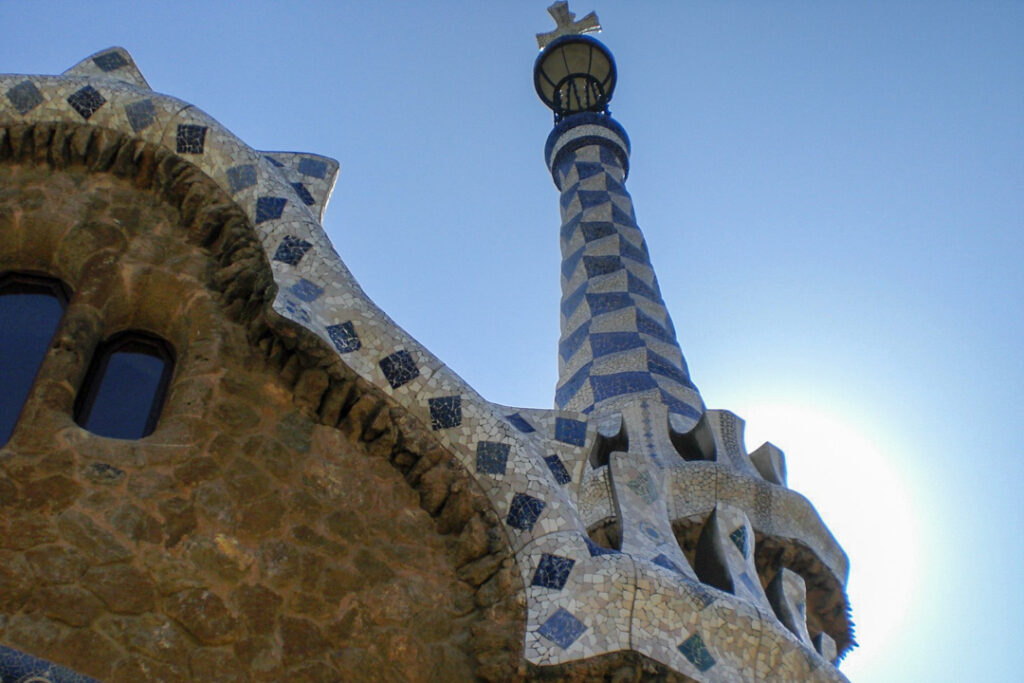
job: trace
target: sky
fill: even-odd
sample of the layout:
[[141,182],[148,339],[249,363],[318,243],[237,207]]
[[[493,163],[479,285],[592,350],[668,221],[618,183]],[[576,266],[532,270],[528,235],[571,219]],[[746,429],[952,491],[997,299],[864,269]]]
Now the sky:
[[[570,7],[580,15],[596,9],[620,76],[610,110],[633,140],[628,187],[693,379],[709,407],[731,410],[746,420],[749,451],[768,439],[786,452],[791,487],[808,496],[851,557],[850,594],[860,645],[841,666],[852,681],[1016,681],[1023,669],[1024,461],[1019,427],[1024,379],[1024,39],[1024,3],[977,0],[743,2],[735,0],[621,2],[594,0]],[[539,2],[40,2],[0,0],[0,72],[56,73],[113,44],[127,47],[154,90],[192,102],[258,150],[316,152],[340,160],[341,171],[324,224],[337,250],[373,301],[490,401],[514,406],[551,408],[557,373],[559,279],[558,196],[542,160],[551,117],[532,90],[535,35],[554,26]]]

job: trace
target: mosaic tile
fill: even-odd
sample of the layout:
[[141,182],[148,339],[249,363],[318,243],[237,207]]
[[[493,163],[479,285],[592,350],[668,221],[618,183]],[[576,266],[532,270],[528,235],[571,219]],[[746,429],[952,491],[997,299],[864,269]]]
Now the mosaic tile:
[[636,311],[636,327],[638,332],[648,335],[666,342],[673,345],[677,343],[675,337],[667,332],[664,327],[652,318],[648,316],[638,309]]
[[647,472],[643,472],[626,483],[635,494],[649,505],[659,498],[658,488]]
[[573,332],[563,339],[559,344],[559,354],[563,360],[567,360],[573,356],[587,338],[590,328],[590,320],[580,326]]
[[87,85],[67,97],[67,102],[83,119],[87,120],[101,107],[106,103],[106,99],[96,90],[91,85]]
[[540,562],[530,585],[543,587],[555,590],[561,590],[565,585],[576,560],[572,559],[543,552]]
[[517,493],[513,497],[506,521],[508,525],[522,531],[530,531],[545,508],[545,502],[527,494]]
[[608,555],[620,554],[620,551],[613,549],[600,546],[595,543],[588,537],[583,537],[589,553],[593,557]]
[[579,223],[584,239],[588,243],[598,240],[616,233],[616,229],[613,223],[606,221],[588,221]]
[[535,432],[535,428],[528,423],[524,418],[517,413],[506,416],[506,420],[511,424],[519,431],[523,433],[531,433]]
[[578,266],[583,256],[585,247],[580,247],[579,249],[563,259],[561,268],[563,277],[568,281],[572,279],[573,274]]
[[563,298],[560,308],[562,314],[565,318],[569,318],[576,311],[586,294],[588,282],[584,282],[571,294]]
[[574,397],[589,377],[591,363],[585,365],[564,383],[556,389],[555,399],[557,406],[564,407],[572,397]]
[[70,669],[4,645],[0,645],[0,681],[15,683],[99,683],[97,680],[74,671]]
[[297,195],[303,203],[310,207],[316,204],[315,200],[303,183],[291,183],[291,185],[294,189]]
[[586,626],[572,614],[563,608],[559,608],[538,630],[543,637],[554,643],[564,650],[571,646],[586,630]]
[[659,554],[651,560],[653,563],[681,576],[687,576],[686,572],[674,562],[664,554]]
[[627,291],[631,294],[635,294],[648,299],[653,302],[661,304],[662,300],[658,292],[648,285],[642,280],[630,272],[627,276]]
[[590,293],[586,294],[586,299],[592,315],[598,315],[629,307],[633,305],[633,299],[626,293],[615,292],[611,293]]
[[118,51],[111,51],[97,56],[93,58],[93,62],[104,72],[109,72],[129,64],[129,63]]
[[661,400],[668,408],[670,412],[695,419],[699,419],[703,413],[701,410],[679,399],[662,389],[660,392]]
[[619,247],[620,253],[623,258],[627,258],[645,265],[649,265],[649,258],[647,253],[635,246],[623,237],[620,237],[620,243]]
[[255,164],[243,164],[228,168],[226,172],[231,193],[234,194],[242,190],[257,184],[257,173]]
[[303,278],[289,289],[294,295],[303,301],[307,302],[311,302],[317,299],[323,294],[324,290],[309,280]]
[[504,475],[506,471],[507,461],[510,450],[509,444],[487,441],[478,441],[476,451],[476,470],[479,472],[494,475]]
[[24,115],[33,109],[44,101],[42,94],[34,84],[29,80],[25,80],[12,87],[6,92],[6,96],[11,103],[20,114]]
[[325,177],[327,170],[327,164],[323,161],[306,157],[300,160],[297,169],[300,174],[321,179]]
[[579,190],[576,194],[579,198],[582,209],[593,208],[609,202],[610,198],[606,191],[595,191]]
[[617,224],[629,227],[636,227],[635,218],[629,214],[626,213],[613,202],[612,205],[611,220]]
[[678,646],[679,651],[701,672],[705,672],[716,664],[715,659],[712,657],[700,635],[695,633]]
[[203,154],[207,127],[193,124],[178,124],[176,134],[176,149],[179,154]]
[[282,197],[268,196],[261,196],[257,200],[254,223],[258,225],[266,221],[280,218],[287,203],[287,199]]
[[594,358],[642,347],[644,343],[637,332],[608,332],[590,334],[590,344]]
[[400,350],[378,361],[380,368],[392,388],[396,389],[411,381],[420,375],[418,368],[410,353],[405,350]]
[[604,174],[605,170],[602,164],[594,162],[576,162],[575,167],[580,180],[594,176]]
[[283,168],[285,166],[280,161],[269,155],[264,155],[264,158],[268,161],[273,165],[279,168]]
[[555,424],[555,439],[564,443],[577,446],[584,446],[586,439],[586,423],[574,419],[558,417]]
[[588,279],[593,278],[598,276],[612,273],[622,269],[624,267],[619,256],[613,255],[604,255],[602,256],[584,256],[583,260]]
[[341,353],[347,353],[355,351],[361,348],[361,342],[354,329],[353,323],[349,321],[326,327],[328,334],[336,349]]
[[749,558],[748,540],[745,526],[740,526],[733,530],[729,535],[730,540],[735,544],[738,549],[745,558]]
[[282,240],[274,255],[273,260],[296,266],[312,246],[309,242],[287,234]]
[[561,459],[556,455],[545,456],[544,459],[549,469],[559,484],[564,485],[572,482],[571,476],[565,467]]
[[594,393],[595,401],[601,401],[616,396],[644,391],[659,388],[653,378],[648,373],[631,371],[607,375],[590,377]]
[[135,132],[141,131],[152,125],[156,118],[156,109],[151,99],[145,99],[125,105],[124,109],[127,119]]
[[461,396],[456,395],[428,399],[431,418],[431,426],[433,430],[447,429],[459,426],[462,422]]

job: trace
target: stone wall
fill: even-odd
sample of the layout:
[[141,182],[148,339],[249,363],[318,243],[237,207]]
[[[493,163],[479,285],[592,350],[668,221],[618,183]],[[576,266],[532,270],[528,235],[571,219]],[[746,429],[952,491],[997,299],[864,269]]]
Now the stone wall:
[[[203,176],[183,161],[114,134],[58,125],[0,129],[0,269],[44,273],[62,280],[74,294],[11,440],[0,452],[0,642],[106,680],[177,680],[500,679],[521,675],[522,609],[518,577],[497,517],[451,457],[383,396],[354,377],[316,339],[267,312],[273,280],[244,216]],[[92,436],[71,419],[75,396],[97,343],[124,328],[149,331],[169,341],[178,358],[169,396],[156,432],[137,442]]]

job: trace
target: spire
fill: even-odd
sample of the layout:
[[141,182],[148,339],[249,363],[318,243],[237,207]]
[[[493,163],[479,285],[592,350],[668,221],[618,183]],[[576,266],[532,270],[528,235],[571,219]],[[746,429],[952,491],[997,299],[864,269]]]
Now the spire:
[[562,34],[551,40],[536,59],[534,78],[539,97],[555,112],[556,124],[545,147],[545,159],[560,192],[562,269],[561,336],[559,346],[559,379],[555,400],[556,408],[600,415],[623,414],[628,405],[643,403],[661,405],[690,427],[703,415],[704,405],[692,382],[650,260],[647,245],[637,224],[630,195],[625,187],[630,149],[627,133],[606,111],[617,79],[612,53],[596,39],[570,32],[559,23]]

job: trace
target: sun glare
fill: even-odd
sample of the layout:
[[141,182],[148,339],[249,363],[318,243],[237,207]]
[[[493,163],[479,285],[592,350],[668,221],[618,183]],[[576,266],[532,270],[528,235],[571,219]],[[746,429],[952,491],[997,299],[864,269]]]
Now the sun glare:
[[745,413],[747,449],[752,450],[768,440],[785,452],[789,487],[809,498],[850,559],[849,597],[859,645],[846,659],[841,669],[854,679],[875,679],[869,672],[898,646],[913,596],[919,551],[912,504],[907,495],[908,488],[890,462],[897,454],[884,452],[882,446],[852,426],[819,409],[793,405],[761,405]]

